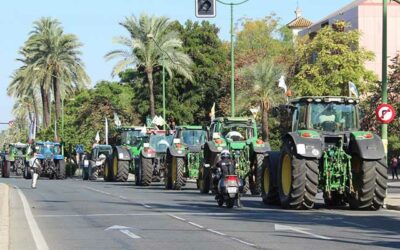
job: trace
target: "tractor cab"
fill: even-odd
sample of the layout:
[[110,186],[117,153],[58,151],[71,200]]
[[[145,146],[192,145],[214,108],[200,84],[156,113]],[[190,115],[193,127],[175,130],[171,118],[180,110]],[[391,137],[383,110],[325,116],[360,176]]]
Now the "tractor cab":
[[60,143],[45,141],[47,142],[37,142],[35,146],[36,152],[38,152],[38,158],[41,159],[51,159],[55,157],[55,155],[58,159],[60,155],[61,157],[61,147]]
[[144,127],[123,127],[118,129],[118,137],[119,141],[118,144],[121,145],[129,146],[134,147],[140,147],[140,146],[147,137],[146,128]]
[[201,150],[201,148],[207,140],[208,136],[207,132],[205,128],[201,126],[178,126],[176,129],[176,133],[174,142],[179,142],[177,143],[182,144],[186,147],[190,149],[190,151],[196,151],[196,152]]

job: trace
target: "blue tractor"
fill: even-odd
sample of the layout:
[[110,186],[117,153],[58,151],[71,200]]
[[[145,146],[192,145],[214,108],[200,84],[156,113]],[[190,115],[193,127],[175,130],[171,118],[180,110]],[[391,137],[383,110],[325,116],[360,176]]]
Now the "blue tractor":
[[48,141],[44,142],[36,142],[35,146],[35,150],[37,153],[37,158],[40,162],[41,167],[38,171],[39,176],[43,177],[47,177],[51,179],[65,179],[66,175],[66,171],[65,166],[64,157],[61,152],[61,144],[56,142],[51,142]]

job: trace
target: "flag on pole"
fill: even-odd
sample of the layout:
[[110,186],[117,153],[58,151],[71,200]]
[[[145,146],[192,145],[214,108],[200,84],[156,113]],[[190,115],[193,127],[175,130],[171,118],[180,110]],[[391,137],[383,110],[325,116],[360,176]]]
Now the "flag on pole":
[[122,123],[121,122],[116,112],[114,112],[114,122],[117,127],[120,127]]
[[108,144],[108,120],[109,119],[105,118],[105,142],[107,146]]
[[254,108],[250,108],[250,110],[253,116],[256,117],[260,110],[260,106],[258,106]]
[[99,131],[97,131],[97,133],[95,137],[96,144],[97,143],[101,142],[100,141],[100,138]]
[[350,81],[349,81],[348,85],[349,89],[349,97],[355,96],[353,97],[359,98],[359,93],[357,88],[355,84],[356,83],[354,83]]
[[215,119],[215,102],[214,102],[212,107],[211,110],[210,115],[211,121]]
[[282,88],[282,90],[283,88],[286,94],[287,91],[287,86],[285,82],[285,77],[282,75],[279,80],[278,87]]

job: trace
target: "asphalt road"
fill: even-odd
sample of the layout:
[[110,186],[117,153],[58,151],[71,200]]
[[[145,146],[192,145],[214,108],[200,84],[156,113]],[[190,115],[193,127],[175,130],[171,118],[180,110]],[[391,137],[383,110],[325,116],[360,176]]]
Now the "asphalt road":
[[125,183],[85,182],[73,179],[60,181],[54,180],[39,180],[38,188],[34,190],[30,188],[30,182],[19,178],[0,179],[0,181],[11,185],[10,203],[11,217],[10,235],[11,249],[101,249],[258,249],[377,249],[400,248],[400,212],[383,210],[377,211],[352,211],[345,209],[328,209],[323,206],[320,198],[315,209],[307,211],[294,211],[282,210],[277,207],[263,205],[260,198],[248,196],[243,198],[243,208],[226,209],[218,207],[212,195],[201,195],[191,183],[183,191],[165,191],[162,184],[154,184],[149,187],[137,187],[131,182]]

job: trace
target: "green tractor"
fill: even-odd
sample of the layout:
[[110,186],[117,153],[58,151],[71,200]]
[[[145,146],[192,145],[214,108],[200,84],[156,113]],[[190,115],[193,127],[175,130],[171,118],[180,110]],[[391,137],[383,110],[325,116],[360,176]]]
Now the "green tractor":
[[140,153],[140,157],[135,168],[135,175],[136,185],[147,186],[151,184],[151,182],[158,182],[162,180],[165,176],[166,160],[166,156],[167,150],[172,143],[173,139],[173,135],[167,131],[163,130],[157,130],[149,129],[147,132],[148,136],[143,144],[143,148]]
[[119,127],[117,130],[118,134],[116,138],[115,144],[117,144],[113,147],[112,162],[112,166],[111,173],[113,181],[124,182],[128,180],[129,173],[135,173],[139,164],[140,158],[140,154],[143,149],[144,143],[148,141],[148,136],[146,133],[146,127],[133,126],[135,127]]
[[165,173],[165,185],[166,189],[172,189],[179,190],[185,185],[187,178],[193,179],[197,179],[200,167],[203,162],[203,152],[202,148],[208,137],[207,129],[201,126],[176,126],[175,136],[173,140],[173,144],[168,148],[166,160],[167,165]]
[[11,173],[14,172],[16,176],[23,176],[27,175],[26,178],[28,178],[30,173],[26,173],[26,169],[28,169],[28,165],[27,152],[29,146],[28,144],[18,143],[11,143],[8,145],[8,149],[6,153],[4,158],[3,169],[3,177],[9,178]]
[[264,166],[262,178],[262,197],[265,204],[279,204],[284,208],[295,209],[308,209],[313,207],[318,190],[322,190],[325,203],[329,206],[340,206],[349,204],[352,209],[369,209],[376,210],[383,206],[387,185],[387,167],[383,144],[380,137],[368,131],[360,131],[360,113],[358,107],[359,100],[347,97],[303,97],[291,100],[290,104],[279,108],[276,113],[280,116],[283,138],[281,151],[269,154],[269,159]]
[[112,148],[110,145],[102,144],[96,144],[92,149],[90,155],[84,157],[83,162],[83,169],[82,176],[83,180],[90,180],[94,181],[98,179],[101,175],[106,182],[112,181],[111,166],[111,160]]
[[250,189],[251,194],[255,195],[260,194],[261,188],[261,176],[264,159],[270,149],[270,144],[258,138],[258,131],[256,122],[253,118],[241,117],[228,117],[226,118],[215,118],[211,124],[210,131],[212,138],[204,144],[204,163],[201,167],[199,173],[199,187],[201,193],[208,193],[211,186],[211,172],[210,168],[216,165],[220,158],[220,154],[223,149],[229,149],[236,163],[236,167],[238,175],[245,183],[243,191],[245,193]]

